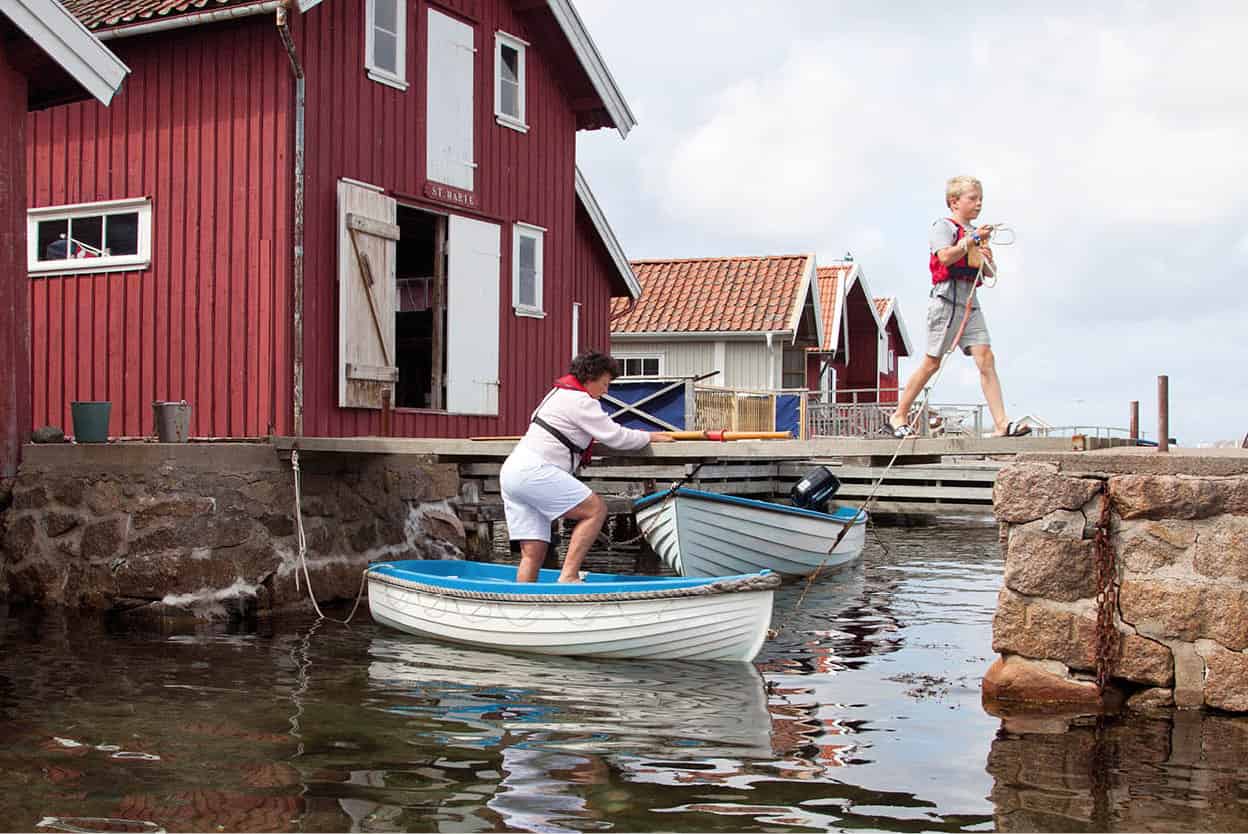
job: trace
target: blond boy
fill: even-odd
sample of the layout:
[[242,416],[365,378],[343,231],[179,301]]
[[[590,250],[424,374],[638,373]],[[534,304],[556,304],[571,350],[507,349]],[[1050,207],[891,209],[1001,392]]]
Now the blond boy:
[[1029,427],[1016,425],[1007,418],[986,322],[977,298],[973,301],[968,315],[966,307],[974,292],[982,263],[983,274],[990,277],[996,271],[988,241],[993,228],[987,225],[975,227],[974,222],[982,210],[983,190],[979,180],[969,176],[956,176],[946,183],[946,199],[949,215],[933,222],[929,232],[929,269],[932,281],[927,319],[927,342],[925,356],[909,379],[889,420],[895,436],[904,437],[914,432],[908,418],[910,408],[923,388],[940,367],[942,358],[956,345],[976,361],[984,395],[994,422],[994,436],[1022,436],[1031,431]]

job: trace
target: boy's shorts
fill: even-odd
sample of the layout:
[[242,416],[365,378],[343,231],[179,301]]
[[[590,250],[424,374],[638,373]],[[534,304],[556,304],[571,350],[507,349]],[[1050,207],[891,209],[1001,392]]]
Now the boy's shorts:
[[578,505],[592,494],[591,490],[571,474],[524,451],[517,451],[507,458],[500,472],[500,483],[509,538],[513,540],[537,540],[549,542],[551,537],[551,523]]
[[[939,284],[932,290],[927,313],[927,334],[926,355],[941,359],[950,348],[965,314],[966,300],[971,288],[969,281],[956,280]],[[990,345],[990,337],[982,310],[976,299],[958,345],[966,355],[970,355],[972,347],[978,345]]]

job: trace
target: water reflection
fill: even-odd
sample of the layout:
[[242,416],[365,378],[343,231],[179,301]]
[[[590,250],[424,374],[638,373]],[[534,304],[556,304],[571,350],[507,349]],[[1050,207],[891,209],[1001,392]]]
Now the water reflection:
[[1190,711],[1168,711],[1161,716],[1098,721],[1094,718],[1008,720],[993,742],[987,768],[994,778],[992,794],[996,827],[1003,831],[1072,831],[1076,830],[1125,831],[1243,831],[1248,820],[1248,776],[1242,768],[1248,744],[1248,719]]
[[1002,573],[994,528],[941,526],[925,530],[886,530],[887,550],[872,539],[862,563],[825,575],[799,604],[800,583],[778,591],[772,626],[778,631],[754,665],[616,661],[528,657],[429,643],[360,621],[349,630],[300,618],[178,635],[122,630],[104,620],[0,611],[0,825],[17,830],[234,831],[731,831],[861,829],[890,831],[1236,829],[1248,828],[1248,786],[1238,771],[1248,720],[1189,713],[1127,717],[1098,726],[1079,718],[995,718],[980,707],[980,678],[991,662],[991,620]]

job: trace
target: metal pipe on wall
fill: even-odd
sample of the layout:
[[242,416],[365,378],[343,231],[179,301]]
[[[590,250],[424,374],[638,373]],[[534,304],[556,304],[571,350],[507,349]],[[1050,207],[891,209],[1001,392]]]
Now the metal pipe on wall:
[[276,26],[289,58],[295,82],[293,246],[292,261],[292,310],[293,384],[292,399],[294,436],[303,436],[303,380],[304,372],[303,351],[304,259],[305,156],[305,112],[306,98],[304,73],[289,27],[289,2],[284,0],[277,7]]

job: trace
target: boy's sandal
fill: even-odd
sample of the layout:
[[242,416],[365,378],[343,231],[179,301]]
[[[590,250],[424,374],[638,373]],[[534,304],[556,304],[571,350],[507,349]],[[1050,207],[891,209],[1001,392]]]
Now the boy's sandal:
[[889,423],[892,433],[895,438],[902,439],[911,436],[914,432],[908,423],[904,423],[900,425],[893,425],[890,419]]
[[1005,432],[998,434],[994,434],[995,437],[1021,437],[1030,434],[1032,430],[1030,426],[1017,424],[1012,421],[1007,424]]

